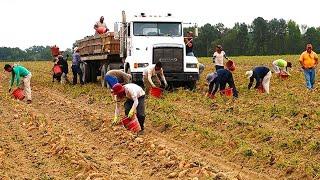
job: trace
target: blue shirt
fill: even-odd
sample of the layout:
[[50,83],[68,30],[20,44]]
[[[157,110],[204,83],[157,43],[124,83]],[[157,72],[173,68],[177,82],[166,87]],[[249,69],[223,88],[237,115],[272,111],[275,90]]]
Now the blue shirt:
[[80,64],[80,62],[82,62],[80,58],[80,54],[79,53],[75,53],[71,56],[73,57],[72,61],[72,65],[74,65],[79,66]]
[[254,79],[256,80],[256,84],[255,88],[259,88],[258,87],[262,82],[263,79],[267,74],[270,70],[269,68],[262,66],[254,68],[253,73],[254,74],[250,77],[250,81],[248,87],[249,90],[252,86]]

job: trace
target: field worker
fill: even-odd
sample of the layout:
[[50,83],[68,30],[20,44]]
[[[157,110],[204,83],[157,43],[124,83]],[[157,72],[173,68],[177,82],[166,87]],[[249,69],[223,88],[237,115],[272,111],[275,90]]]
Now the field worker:
[[300,55],[300,59],[299,60],[301,65],[304,72],[306,83],[307,88],[310,90],[314,88],[315,78],[316,70],[315,70],[318,63],[318,57],[316,53],[311,49],[313,49],[312,44],[307,44],[306,47],[306,51],[305,51]]
[[268,95],[269,93],[270,80],[272,75],[272,74],[269,68],[268,67],[260,66],[258,67],[257,67],[252,70],[245,72],[249,80],[250,78],[249,86],[248,84],[248,88],[249,90],[252,86],[255,78],[256,81],[256,84],[254,88],[257,89],[261,84],[263,87],[263,88]]
[[226,83],[233,90],[233,94],[234,98],[236,98],[238,97],[238,93],[234,83],[232,72],[227,69],[218,69],[216,72],[208,74],[206,78],[207,82],[209,85],[209,90],[207,95],[212,95],[213,97],[218,90],[219,87],[221,92],[223,90],[226,88]]
[[292,67],[292,63],[290,62],[288,62],[282,59],[278,59],[278,60],[273,61],[272,66],[273,64],[273,68],[276,74],[278,74],[282,72],[284,72],[289,75],[291,74],[288,72],[288,68],[291,68]]
[[217,45],[215,48],[215,51],[213,55],[213,62],[215,66],[216,71],[217,70],[220,69],[224,69],[224,59],[225,57],[228,61],[228,57],[227,57],[225,52],[222,50],[222,46],[221,45]]
[[[65,84],[65,82],[68,82],[67,73],[68,75],[68,66],[67,59],[64,58],[62,54],[64,53],[61,51],[60,50],[58,57],[57,55],[57,59],[56,64],[60,65],[62,69],[61,82],[61,84]],[[68,59],[68,54],[67,57]]]
[[24,67],[20,65],[16,65],[12,66],[8,64],[7,63],[4,67],[4,70],[8,72],[11,72],[12,76],[11,76],[9,92],[11,92],[11,90],[14,84],[14,81],[16,81],[16,85],[19,86],[20,86],[20,88],[24,90],[24,93],[27,99],[27,103],[30,104],[32,101],[31,92],[31,88],[30,83],[32,75],[31,72]]
[[[140,130],[139,134],[143,134],[144,130],[145,112],[145,93],[141,87],[135,84],[131,83],[125,85],[121,85],[119,82],[112,87],[113,93],[116,97],[116,100],[121,100],[125,98],[126,96],[126,100],[124,104],[125,110],[125,115],[130,118],[132,118],[136,112],[138,120],[141,127],[141,132]],[[115,115],[113,122],[113,124],[117,124],[120,120],[119,114],[120,110],[117,107],[119,106],[116,106]]]
[[77,84],[78,74],[80,78],[80,84],[82,85],[84,84],[83,79],[83,73],[80,67],[80,63],[82,63],[82,59],[81,61],[78,47],[75,47],[74,50],[72,62],[72,67],[71,67],[73,74],[73,85]]
[[184,40],[186,45],[186,55],[189,56],[194,56],[193,49],[193,33],[194,32],[190,31],[188,33],[187,31],[187,36]]
[[94,33],[98,34],[97,30],[98,30],[99,27],[103,27],[107,30],[106,31],[105,33],[109,31],[109,29],[107,27],[105,22],[104,21],[104,16],[101,16],[99,22],[98,20],[94,26],[94,29],[97,31]]
[[[163,82],[165,87],[169,86],[168,85],[164,75],[161,62],[157,62],[155,65],[151,65],[145,68],[143,72],[143,81],[145,89],[147,94],[149,94],[149,91],[151,87],[159,87],[161,86],[161,82],[158,76],[160,76]],[[154,79],[155,83],[153,81]]]
[[105,80],[107,83],[110,89],[112,88],[114,84],[119,83],[123,85],[130,83],[132,76],[131,78],[131,74],[128,74],[121,70],[117,70],[119,69],[115,70],[111,70],[106,73]]

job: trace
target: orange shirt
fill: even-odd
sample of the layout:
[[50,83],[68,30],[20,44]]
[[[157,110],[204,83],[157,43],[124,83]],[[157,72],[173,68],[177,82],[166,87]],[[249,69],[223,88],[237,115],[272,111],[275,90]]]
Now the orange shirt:
[[306,68],[312,68],[316,65],[318,57],[316,53],[312,51],[311,51],[310,55],[307,51],[304,51],[300,56],[300,62],[302,62],[303,66]]

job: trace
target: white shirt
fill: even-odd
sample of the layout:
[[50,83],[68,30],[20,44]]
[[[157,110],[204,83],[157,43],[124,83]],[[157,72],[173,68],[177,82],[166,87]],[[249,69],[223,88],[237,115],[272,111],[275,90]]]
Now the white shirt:
[[126,97],[133,100],[134,102],[132,108],[135,109],[138,105],[138,98],[140,98],[140,97],[145,95],[145,93],[143,89],[139,86],[135,84],[131,83],[130,83],[128,84],[127,84],[123,86],[125,90]]
[[143,76],[147,76],[148,80],[149,80],[150,84],[155,84],[152,81],[152,76],[154,76],[158,74],[160,74],[161,78],[164,82],[165,83],[167,83],[164,75],[162,67],[159,71],[156,71],[155,69],[155,65],[149,65],[149,66],[145,68],[143,72]]
[[218,52],[214,52],[213,57],[214,62],[215,60],[215,65],[224,66],[224,62],[223,61],[225,56],[226,56],[224,51],[221,51],[220,55]]

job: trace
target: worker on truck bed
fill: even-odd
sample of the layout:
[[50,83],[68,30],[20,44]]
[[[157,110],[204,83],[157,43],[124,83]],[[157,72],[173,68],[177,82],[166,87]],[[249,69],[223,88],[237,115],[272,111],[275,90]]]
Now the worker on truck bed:
[[109,30],[106,25],[106,23],[104,23],[104,18],[105,17],[101,16],[99,21],[96,22],[94,26],[95,32],[97,34],[99,34],[98,29],[101,27],[105,28],[105,32],[104,33],[108,32]]
[[[165,87],[169,86],[168,85],[164,75],[161,62],[157,62],[155,65],[151,65],[145,68],[143,72],[143,81],[146,92],[146,94],[149,94],[149,91],[151,87],[159,87],[161,86],[161,82],[158,76],[160,76],[163,82]],[[155,83],[153,81],[154,79]]]
[[214,96],[215,94],[218,90],[219,87],[221,92],[222,91],[225,90],[226,84],[228,84],[231,89],[232,87],[233,95],[236,99],[238,97],[238,93],[234,83],[233,76],[231,72],[227,69],[218,69],[216,72],[208,74],[206,78],[207,81],[209,85],[209,90],[207,95],[210,96]]
[[72,62],[72,65],[71,69],[72,67],[73,77],[73,85],[77,84],[78,74],[79,76],[81,86],[82,85],[84,84],[83,79],[83,73],[80,67],[80,63],[82,63],[82,59],[81,61],[78,47],[75,47],[74,50]]
[[[119,82],[112,87],[113,94],[116,96],[116,102],[117,104],[117,100],[123,100],[126,96],[126,100],[124,104],[125,110],[125,115],[130,118],[132,118],[136,112],[138,120],[141,127],[141,132],[140,130],[139,134],[143,134],[144,130],[145,112],[145,93],[141,87],[135,84],[131,83],[125,85],[121,85]],[[120,120],[119,113],[120,112],[117,105],[116,104],[115,116],[113,122],[113,124],[117,124]]]
[[187,32],[187,36],[184,40],[186,45],[186,56],[194,56],[193,49],[193,33],[194,32],[191,31]]
[[4,67],[4,70],[8,72],[11,72],[12,76],[11,76],[9,92],[11,92],[11,90],[14,84],[14,81],[16,81],[16,85],[19,86],[20,86],[20,88],[24,90],[24,93],[27,99],[27,103],[30,104],[32,101],[31,92],[31,88],[30,83],[32,75],[30,71],[24,67],[20,65],[16,65],[12,66],[8,64],[7,63]]
[[288,72],[288,68],[291,68],[292,67],[292,63],[290,62],[288,62],[282,59],[278,59],[278,60],[273,61],[272,66],[273,64],[273,68],[276,74],[279,74],[283,72],[289,75],[291,74]]
[[257,67],[252,70],[246,72],[247,77],[251,80],[250,81],[248,85],[248,89],[250,89],[252,86],[255,78],[256,82],[255,89],[259,88],[259,86],[262,86],[264,90],[268,95],[269,93],[270,80],[272,75],[272,74],[269,68],[268,67],[260,66],[258,67]]
[[111,70],[106,73],[105,80],[109,87],[110,88],[112,88],[114,84],[119,83],[123,85],[130,83],[131,79],[131,75],[124,72],[125,71],[120,70],[116,69],[118,70]]

